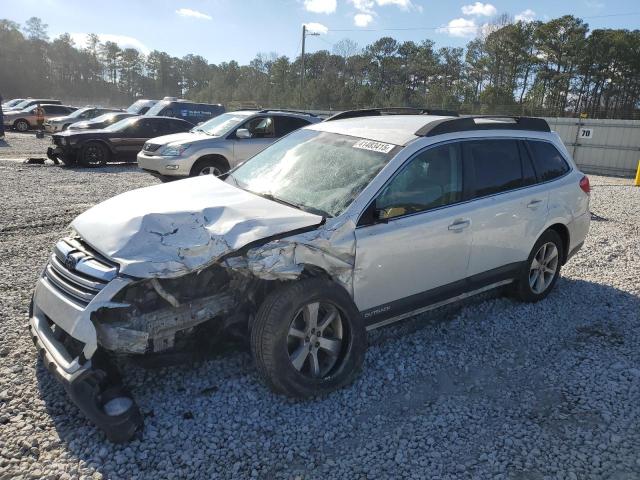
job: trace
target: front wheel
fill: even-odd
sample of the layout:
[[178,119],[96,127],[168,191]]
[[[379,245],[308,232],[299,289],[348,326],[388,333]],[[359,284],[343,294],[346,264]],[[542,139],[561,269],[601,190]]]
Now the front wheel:
[[222,176],[229,170],[227,166],[222,161],[213,159],[208,159],[204,158],[199,160],[195,162],[190,172],[190,176],[192,177],[196,176],[211,175],[218,177]]
[[29,123],[25,120],[23,119],[19,119],[21,120],[17,120],[14,124],[14,127],[17,131],[22,132],[26,132],[28,131],[30,127]]
[[109,152],[106,146],[98,142],[90,142],[85,145],[82,148],[80,156],[80,160],[83,165],[90,166],[102,166],[106,164],[109,158]]
[[548,230],[540,237],[534,246],[530,254],[525,267],[522,271],[514,286],[514,292],[517,298],[526,302],[535,302],[541,300],[547,296],[555,285],[559,276],[562,262],[563,242],[559,235],[554,230]]
[[361,315],[346,292],[334,283],[324,279],[304,279],[284,286],[271,293],[261,305],[251,329],[251,349],[259,372],[273,391],[295,397],[309,397],[325,394],[342,387],[351,382],[361,370],[366,349],[366,333]]

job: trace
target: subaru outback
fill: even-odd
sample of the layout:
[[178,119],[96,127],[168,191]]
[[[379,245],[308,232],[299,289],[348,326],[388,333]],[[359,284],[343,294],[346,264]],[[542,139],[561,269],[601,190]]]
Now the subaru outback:
[[69,235],[58,242],[35,288],[30,315],[30,331],[47,367],[56,374],[80,409],[115,441],[126,441],[141,425],[141,416],[132,396],[117,378],[113,361],[115,355],[137,356],[173,352],[232,331],[246,335],[260,377],[276,392],[301,398],[327,393],[350,383],[363,366],[368,331],[487,290],[504,288],[526,303],[542,300],[554,289],[562,266],[582,247],[589,227],[589,181],[577,168],[561,141],[544,120],[524,117],[457,117],[426,115],[388,115],[382,110],[346,112],[293,132],[220,178],[211,175],[129,191],[95,206],[73,220]]

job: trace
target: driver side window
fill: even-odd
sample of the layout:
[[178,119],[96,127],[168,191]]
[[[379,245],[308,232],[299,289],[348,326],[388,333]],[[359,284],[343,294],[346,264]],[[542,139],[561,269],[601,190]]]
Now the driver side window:
[[379,218],[388,219],[440,207],[459,202],[462,198],[462,165],[459,144],[447,144],[441,146],[430,148],[418,154],[399,172],[383,190],[375,202]]
[[272,117],[257,117],[248,121],[240,128],[244,128],[248,130],[251,134],[252,138],[274,138],[275,134],[274,129],[274,123]]

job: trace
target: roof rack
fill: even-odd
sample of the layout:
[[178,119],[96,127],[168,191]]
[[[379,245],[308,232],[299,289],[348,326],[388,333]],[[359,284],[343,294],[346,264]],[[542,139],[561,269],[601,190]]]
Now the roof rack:
[[259,113],[277,112],[290,113],[300,114],[307,115],[314,117],[317,117],[317,115],[310,112],[295,110],[271,108],[273,109],[263,109],[258,112]]
[[380,108],[362,109],[350,110],[338,113],[326,119],[325,121],[330,121],[350,118],[354,118],[371,116],[394,115],[433,115],[458,117],[458,113],[453,111],[448,110],[424,108],[404,107],[388,107],[386,108]]
[[[540,118],[530,117],[508,116],[497,116],[488,115],[484,116],[472,116],[438,120],[425,125],[415,132],[415,136],[429,137],[448,133],[479,130],[523,130],[530,131],[551,132],[550,128],[546,120]],[[490,120],[485,122],[476,122],[476,120]]]

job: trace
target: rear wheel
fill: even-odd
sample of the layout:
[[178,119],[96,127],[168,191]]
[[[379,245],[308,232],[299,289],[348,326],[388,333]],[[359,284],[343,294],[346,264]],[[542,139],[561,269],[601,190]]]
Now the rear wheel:
[[562,262],[563,243],[561,238],[554,230],[548,230],[540,237],[534,246],[527,261],[526,266],[521,273],[514,287],[514,292],[517,298],[526,302],[535,302],[544,298],[548,295],[555,285],[559,276]]
[[270,294],[261,305],[251,329],[251,349],[259,372],[273,391],[295,397],[309,397],[328,393],[350,383],[359,372],[363,364],[366,347],[366,334],[362,318],[351,299],[343,289],[325,279],[305,279],[284,286]]
[[14,127],[17,131],[22,132],[26,132],[30,129],[30,125],[29,124],[26,120],[22,119],[19,120],[18,120],[14,123]]
[[223,160],[219,159],[208,159],[200,159],[196,161],[192,168],[190,172],[191,177],[197,176],[208,175],[213,175],[219,177],[223,175],[228,172],[229,168]]
[[109,158],[109,152],[107,148],[104,144],[97,142],[89,142],[82,147],[80,157],[80,161],[83,165],[90,166],[101,166],[106,164]]

